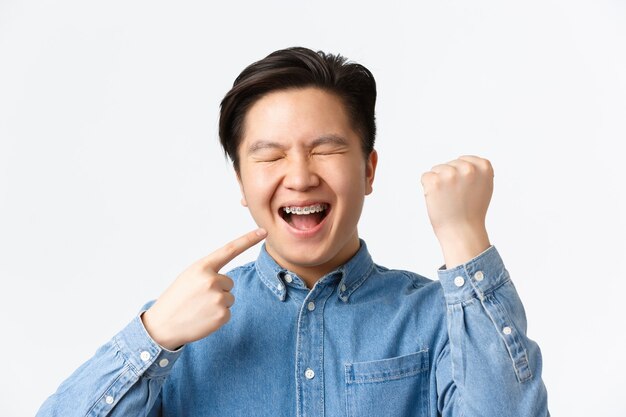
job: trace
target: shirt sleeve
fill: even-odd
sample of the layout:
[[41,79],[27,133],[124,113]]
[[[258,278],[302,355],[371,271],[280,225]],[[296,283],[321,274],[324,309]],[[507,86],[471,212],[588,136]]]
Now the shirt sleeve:
[[68,417],[135,416],[148,415],[156,401],[163,384],[184,347],[172,352],[157,344],[148,334],[140,318],[147,306],[140,313],[123,329],[109,341],[97,350],[94,356],[84,363],[67,379],[59,387],[55,393],[46,400],[35,417]]
[[523,306],[515,288],[496,248],[492,246],[468,262],[451,269],[439,269],[438,274],[444,293],[447,311],[448,342],[436,359],[436,373],[438,397],[438,409],[443,417],[504,417],[508,416],[523,417],[549,416],[546,389],[541,377],[542,359],[538,345],[526,336],[527,324]]

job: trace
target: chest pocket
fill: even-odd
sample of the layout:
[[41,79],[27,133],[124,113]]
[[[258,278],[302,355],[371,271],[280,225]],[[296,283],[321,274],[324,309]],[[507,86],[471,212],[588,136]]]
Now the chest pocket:
[[429,363],[428,350],[424,349],[418,352],[398,357],[365,362],[345,363],[346,400],[346,412],[348,417],[386,416],[391,417],[398,416],[425,417],[429,415],[428,393],[429,381]]

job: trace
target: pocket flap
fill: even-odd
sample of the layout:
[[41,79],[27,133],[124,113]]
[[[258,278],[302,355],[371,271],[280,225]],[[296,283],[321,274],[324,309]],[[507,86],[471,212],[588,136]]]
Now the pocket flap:
[[345,364],[345,376],[347,384],[356,383],[364,383],[381,382],[409,377],[428,370],[429,366],[428,349],[424,349],[420,351],[402,356],[379,360],[363,362],[358,362]]

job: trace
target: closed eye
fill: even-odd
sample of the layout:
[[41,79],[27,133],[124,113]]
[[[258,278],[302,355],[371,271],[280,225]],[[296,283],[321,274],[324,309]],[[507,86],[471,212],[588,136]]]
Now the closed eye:
[[326,156],[337,155],[342,153],[344,152],[335,151],[333,152],[313,152],[312,155],[317,156]]
[[345,153],[349,150],[346,147],[342,146],[320,146],[315,149],[311,150],[311,155],[327,156],[332,155],[336,155]]
[[285,155],[283,152],[267,151],[258,151],[252,158],[257,162],[266,162],[266,163],[279,161],[281,159],[285,157]]
[[276,162],[283,158],[281,157],[272,157],[270,158],[256,158],[257,162],[266,163]]

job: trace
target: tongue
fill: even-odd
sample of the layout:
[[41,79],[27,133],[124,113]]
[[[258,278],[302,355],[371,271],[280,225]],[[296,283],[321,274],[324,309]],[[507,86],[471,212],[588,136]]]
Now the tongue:
[[321,213],[313,213],[315,214],[303,215],[299,215],[291,214],[291,220],[290,224],[297,229],[302,230],[306,230],[311,229],[318,225],[321,221]]

